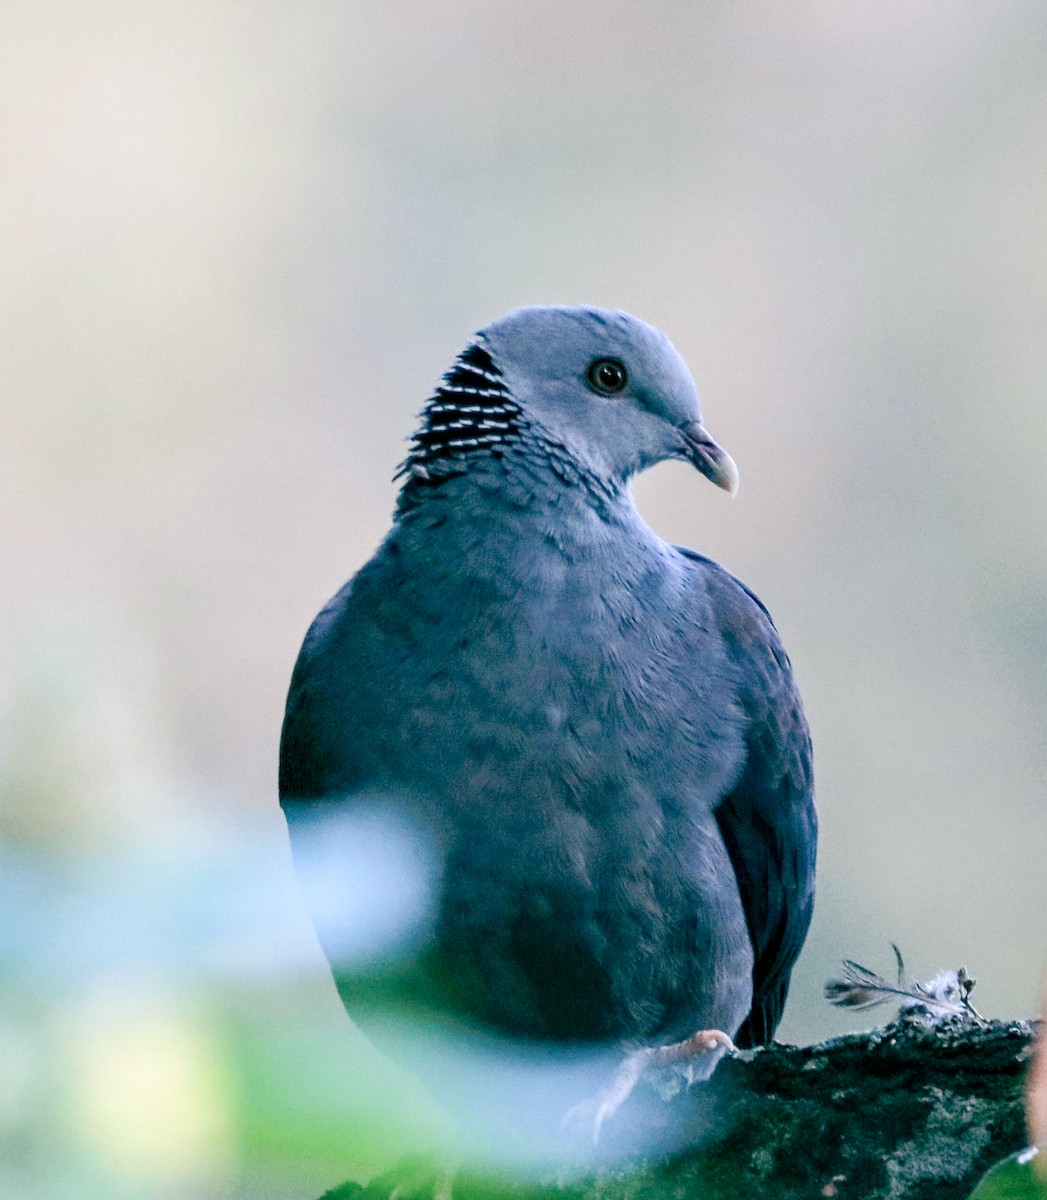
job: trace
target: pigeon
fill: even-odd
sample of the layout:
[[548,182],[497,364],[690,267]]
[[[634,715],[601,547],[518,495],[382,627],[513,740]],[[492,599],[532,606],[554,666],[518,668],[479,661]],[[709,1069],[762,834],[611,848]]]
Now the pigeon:
[[[637,473],[665,459],[683,460],[731,495],[738,489],[736,464],[705,430],[691,373],[665,335],[625,312],[590,307],[523,307],[475,334],[425,405],[405,459],[393,528],[370,561],[328,602],[309,629],[291,679],[281,740],[278,788],[301,873],[318,845],[326,852],[325,895],[364,895],[362,925],[377,930],[395,908],[413,911],[411,931],[370,975],[340,965],[337,933],[316,918],[345,1006],[361,1024],[383,1003],[459,1030],[480,1030],[520,1045],[630,1047],[634,1052],[599,1105],[599,1122],[615,1111],[641,1071],[637,1054],[666,1062],[685,1052],[715,1058],[729,1046],[754,1047],[772,1039],[812,914],[816,836],[810,735],[792,670],[768,610],[750,590],[712,560],[659,538],[638,513],[628,484]],[[393,797],[403,818],[342,836],[324,820],[335,812],[371,814]],[[395,878],[395,861],[423,861],[421,885]]]

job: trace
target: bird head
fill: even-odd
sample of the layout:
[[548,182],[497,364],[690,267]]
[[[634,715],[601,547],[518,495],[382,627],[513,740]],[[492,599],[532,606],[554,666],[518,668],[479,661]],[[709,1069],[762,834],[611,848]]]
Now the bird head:
[[620,481],[665,459],[689,461],[710,480],[733,495],[738,487],[738,471],[731,457],[709,436],[702,423],[696,386],[686,364],[664,334],[625,312],[587,307],[523,307],[484,329],[479,338],[523,412],[566,446],[588,469],[608,481]]
[[664,334],[624,312],[586,307],[523,307],[482,330],[458,358],[427,405],[402,473],[419,480],[438,479],[465,472],[471,459],[503,456],[509,446],[543,448],[562,468],[612,488],[657,462],[672,458],[690,462],[710,480],[734,495],[739,476],[733,460],[711,437],[702,424],[696,387],[685,363]]

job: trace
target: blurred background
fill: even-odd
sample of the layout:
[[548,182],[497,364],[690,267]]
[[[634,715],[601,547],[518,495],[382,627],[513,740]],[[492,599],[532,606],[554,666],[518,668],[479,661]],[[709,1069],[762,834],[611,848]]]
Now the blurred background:
[[709,427],[741,465],[743,489],[733,504],[682,465],[663,465],[636,485],[641,509],[659,532],[720,559],[768,602],[793,658],[813,724],[822,826],[819,904],[780,1037],[813,1041],[880,1017],[829,1010],[820,989],[843,956],[889,971],[894,939],[917,978],[964,963],[979,980],[974,999],[989,1016],[1031,1015],[1047,956],[1047,472],[1047,233],[1047,8],[1033,0],[881,0],[875,6],[798,0],[774,3],[302,0],[296,3],[7,1],[0,16],[0,388],[4,397],[0,450],[0,1195],[308,1200],[344,1178],[366,1178],[444,1129],[437,1107],[365,1047],[342,1012],[295,888],[274,783],[284,689],[302,636],[319,605],[366,560],[390,523],[394,472],[420,404],[472,331],[521,302],[587,302],[629,309],[665,330],[694,369]]

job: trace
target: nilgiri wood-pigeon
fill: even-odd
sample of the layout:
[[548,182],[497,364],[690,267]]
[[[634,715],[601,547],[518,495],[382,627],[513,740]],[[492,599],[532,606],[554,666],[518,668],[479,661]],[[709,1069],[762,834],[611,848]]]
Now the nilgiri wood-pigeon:
[[[736,490],[736,466],[704,429],[692,375],[664,335],[625,313],[592,308],[521,308],[475,335],[425,406],[407,458],[394,526],[374,556],[319,614],[306,637],[291,683],[281,744],[280,792],[300,867],[321,847],[324,895],[361,894],[361,872],[382,875],[382,833],[368,841],[324,833],[332,812],[374,814],[390,798],[399,813],[390,836],[422,861],[426,901],[406,938],[366,983],[339,962],[338,932],[318,914],[321,935],[349,1012],[365,1021],[375,998],[457,1027],[543,1044],[667,1047],[705,1030],[750,1046],[770,1040],[781,1016],[791,972],[811,918],[816,833],[809,733],[788,659],[763,603],[716,562],[663,541],[637,514],[629,478],[663,459],[684,459],[721,488]],[[381,886],[367,882],[363,921],[381,924],[387,906]],[[385,879],[389,906],[403,903],[405,886]]]

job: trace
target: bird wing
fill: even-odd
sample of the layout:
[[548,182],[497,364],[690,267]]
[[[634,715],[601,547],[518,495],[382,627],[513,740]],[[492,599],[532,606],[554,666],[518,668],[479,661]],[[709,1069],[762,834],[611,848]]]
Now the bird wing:
[[740,1046],[760,1045],[770,1040],[781,1018],[792,968],[807,934],[813,906],[817,825],[814,804],[811,739],[791,666],[770,615],[758,598],[723,568],[693,551],[679,548],[687,558],[702,564],[728,655],[738,669],[740,704],[746,716],[746,759],[739,780],[717,807],[716,818],[736,875],[754,953],[752,1010],[736,1036]]

